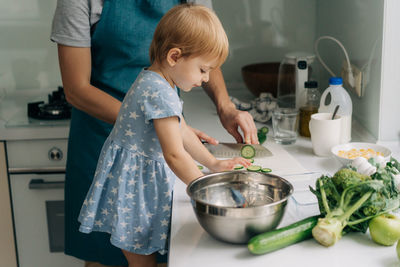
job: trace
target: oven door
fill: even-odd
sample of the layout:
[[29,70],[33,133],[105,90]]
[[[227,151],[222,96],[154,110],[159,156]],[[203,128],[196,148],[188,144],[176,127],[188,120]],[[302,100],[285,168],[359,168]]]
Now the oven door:
[[10,179],[12,194],[12,199],[18,258],[20,267],[30,267],[34,266],[47,267],[83,267],[83,262],[73,257],[63,254],[64,246],[64,184],[65,174],[11,174]]

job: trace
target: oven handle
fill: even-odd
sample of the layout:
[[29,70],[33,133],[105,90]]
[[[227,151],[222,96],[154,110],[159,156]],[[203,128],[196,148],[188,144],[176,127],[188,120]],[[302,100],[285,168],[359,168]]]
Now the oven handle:
[[18,168],[9,168],[8,170],[9,174],[26,174],[35,173],[39,174],[50,173],[65,173],[66,169],[65,167],[54,167],[36,168],[25,168],[22,167]]
[[63,189],[65,184],[65,182],[63,181],[55,181],[47,182],[42,179],[31,179],[29,183],[29,189]]

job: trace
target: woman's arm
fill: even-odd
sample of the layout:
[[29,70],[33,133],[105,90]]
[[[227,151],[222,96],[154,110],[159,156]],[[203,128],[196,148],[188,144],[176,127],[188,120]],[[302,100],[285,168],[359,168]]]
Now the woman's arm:
[[[206,91],[209,96],[214,102],[217,108],[217,111],[220,118],[222,124],[227,131],[235,138],[238,143],[242,143],[244,141],[245,143],[258,144],[257,130],[252,117],[248,112],[244,111],[237,110],[235,106],[231,101],[227,92],[226,86],[223,77],[221,69],[217,68],[210,73],[209,81],[203,85],[204,90]],[[238,130],[239,127],[243,132],[244,136],[242,137]]]
[[115,122],[122,102],[90,84],[91,68],[91,53],[89,47],[73,47],[61,45],[59,43],[58,48],[59,62],[65,94],[68,102],[76,108],[85,112],[92,116],[111,124]]

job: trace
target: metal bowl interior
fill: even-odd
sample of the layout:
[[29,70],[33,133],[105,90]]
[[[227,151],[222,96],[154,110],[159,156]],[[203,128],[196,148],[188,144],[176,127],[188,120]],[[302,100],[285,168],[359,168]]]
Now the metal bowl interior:
[[[202,227],[211,235],[220,240],[232,243],[246,243],[253,235],[273,229],[279,224],[284,213],[287,201],[293,191],[293,186],[286,180],[278,176],[272,174],[243,171],[232,171],[228,172],[216,173],[204,176],[192,182],[187,188],[187,193],[191,197],[194,210],[197,218]],[[246,200],[247,204],[245,207],[240,206],[232,195],[231,188],[240,193]]]

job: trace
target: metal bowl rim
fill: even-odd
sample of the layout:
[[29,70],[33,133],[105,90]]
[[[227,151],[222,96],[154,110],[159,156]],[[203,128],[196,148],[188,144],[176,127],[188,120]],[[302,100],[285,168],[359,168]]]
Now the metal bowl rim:
[[[240,172],[243,173],[255,173],[250,171],[244,170],[233,170],[235,171],[223,172],[218,172],[210,174],[207,174],[203,176],[197,178],[191,182],[189,184],[186,189],[186,193],[189,195],[190,199],[194,201],[202,204],[208,206],[216,208],[221,208],[230,210],[234,210],[238,209],[237,207],[225,206],[219,206],[208,203],[204,201],[198,200],[193,198],[191,193],[189,189],[195,183],[201,181],[199,180],[207,179],[214,176],[221,175],[219,174],[236,173]],[[265,175],[269,175],[280,179],[288,185],[290,190],[289,191],[286,197],[283,198],[275,202],[270,203],[263,205],[256,206],[250,207],[245,207],[239,209],[245,209],[253,209],[269,207],[285,202],[287,202],[290,197],[293,193],[293,186],[289,181],[282,177],[274,174],[268,173],[263,174]]]

